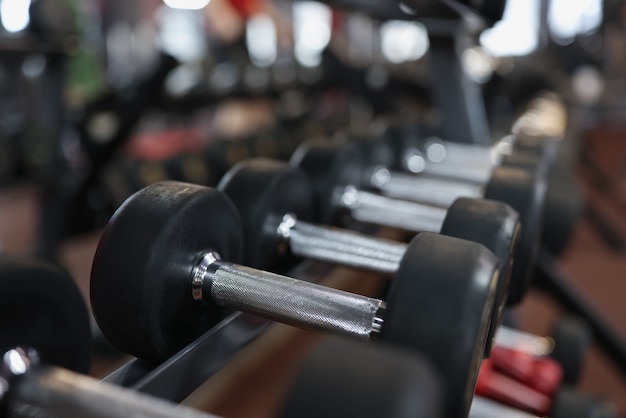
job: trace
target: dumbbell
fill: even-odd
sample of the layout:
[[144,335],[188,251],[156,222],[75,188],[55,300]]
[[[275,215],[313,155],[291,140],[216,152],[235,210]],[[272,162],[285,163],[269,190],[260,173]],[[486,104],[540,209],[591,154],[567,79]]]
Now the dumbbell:
[[[393,227],[416,232],[425,231],[439,232],[449,211],[444,208],[403,200],[394,199],[364,190],[360,187],[368,176],[363,156],[358,146],[351,143],[347,144],[321,139],[313,139],[302,143],[292,156],[289,164],[299,167],[309,175],[318,198],[317,205],[318,218],[324,223],[333,224],[340,223],[342,216],[346,214],[358,221]],[[506,203],[518,212],[522,225],[519,244],[511,271],[508,300],[506,304],[511,305],[520,302],[529,284],[537,249],[542,216],[542,207],[545,184],[541,178],[521,169],[500,167],[495,170],[492,180],[485,189],[484,197]],[[450,206],[463,193],[449,192],[441,195],[447,197],[446,203]],[[405,184],[411,191],[420,187],[415,181],[421,179],[412,177]],[[483,223],[466,226],[466,228],[479,230],[485,227]],[[474,192],[470,197],[478,197],[478,193]]]
[[148,418],[184,416],[190,418],[208,418],[209,415],[170,404],[152,397],[142,396],[112,385],[99,382],[82,374],[88,371],[90,363],[91,337],[88,311],[81,294],[72,278],[64,270],[33,259],[0,256],[0,357],[0,418],[12,418],[30,416],[63,417],[104,417],[137,416],[137,412]]
[[422,233],[412,240],[393,280],[385,301],[345,292],[236,264],[241,259],[243,243],[241,222],[237,210],[224,193],[207,187],[174,182],[163,182],[146,187],[128,198],[114,214],[105,229],[95,254],[91,276],[91,302],[96,321],[109,341],[119,349],[147,361],[158,362],[167,359],[223,318],[229,307],[307,329],[328,331],[367,340],[377,339],[421,353],[441,375],[448,400],[444,417],[466,417],[487,340],[498,270],[496,257],[482,245],[438,234]]
[[489,181],[493,170],[498,165],[537,171],[546,177],[547,182],[544,214],[545,218],[541,244],[555,255],[560,255],[566,247],[575,225],[582,212],[584,203],[580,191],[573,178],[559,168],[557,156],[560,141],[550,137],[530,136],[522,134],[506,136],[491,148],[483,146],[451,143],[441,140],[426,132],[420,132],[420,127],[411,126],[407,127],[389,127],[386,133],[376,138],[355,138],[365,150],[370,164],[377,167],[378,173],[372,176],[375,188],[380,187],[389,175],[389,170],[397,170],[416,174],[421,173],[427,176],[481,185]]
[[[153,418],[208,418],[214,416],[90,378],[79,373],[86,371],[85,354],[89,354],[90,340],[88,312],[78,288],[66,272],[38,261],[0,257],[0,294],[2,318],[9,319],[0,323],[0,418],[14,418],[27,416],[116,418],[126,416]],[[430,365],[412,353],[390,347],[359,344],[354,341],[335,339],[316,344],[302,361],[295,383],[290,387],[279,416],[283,418],[300,418],[310,414],[310,405],[315,403],[323,415],[337,418],[346,416],[379,417],[386,410],[386,415],[401,418],[420,416],[440,417],[442,398],[439,378]],[[325,390],[310,392],[310,388],[321,382],[320,372],[334,378]]]
[[[302,171],[279,161],[261,158],[243,160],[226,173],[216,188],[227,194],[237,208],[243,223],[245,247],[243,263],[249,266],[266,270],[272,270],[292,255],[394,275],[405,257],[407,245],[403,243],[377,238],[338,228],[313,224],[314,192],[310,181]],[[487,200],[459,199],[448,211],[441,230],[446,235],[478,242],[499,256],[500,265],[495,304],[488,342],[500,321],[500,315],[506,299],[509,276],[519,228],[517,213],[504,204]]]
[[[562,173],[547,164],[542,164],[538,158],[530,153],[520,155],[506,155],[501,158],[501,166],[515,167],[527,170],[538,170],[546,179],[546,194],[544,206],[545,227],[541,239],[542,244],[554,254],[559,255],[565,249],[574,227],[582,212],[584,203],[579,189],[572,177]],[[473,164],[462,164],[451,160],[437,164],[426,164],[422,174],[431,177],[451,180],[460,184],[466,183],[467,189],[474,190],[473,185],[486,184],[494,170],[487,165]],[[385,178],[390,175],[381,167],[381,174],[372,178]],[[461,145],[461,149],[469,146]],[[436,187],[437,182],[432,187]]]
[[357,342],[333,338],[316,345],[303,363],[290,387],[286,400],[281,407],[280,418],[357,417],[400,417],[404,418],[425,417],[433,418],[442,417],[444,394],[440,389],[441,385],[439,377],[427,362],[421,362],[411,353],[382,345],[361,344]]
[[21,258],[3,255],[0,260],[0,353],[4,353],[17,346],[37,348],[41,361],[81,373],[87,373],[90,365],[92,343],[89,317],[83,299],[72,278],[60,269],[38,261],[27,258]]

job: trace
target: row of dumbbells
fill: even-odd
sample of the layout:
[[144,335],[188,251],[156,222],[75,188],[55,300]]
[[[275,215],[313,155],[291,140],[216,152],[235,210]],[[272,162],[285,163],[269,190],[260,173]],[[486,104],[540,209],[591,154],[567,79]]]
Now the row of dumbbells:
[[[362,189],[362,182],[368,169],[361,163],[363,154],[355,146],[315,140],[303,144],[294,154],[290,165],[268,160],[248,160],[236,166],[223,179],[216,190],[180,183],[159,183],[140,191],[123,204],[107,227],[96,256],[92,276],[92,302],[96,318],[106,336],[119,348],[143,359],[164,360],[223,317],[223,307],[234,308],[303,327],[342,333],[365,339],[378,339],[409,347],[427,357],[441,373],[448,401],[444,416],[466,416],[482,358],[488,351],[504,305],[519,301],[525,291],[540,230],[542,209],[541,167],[497,167],[485,190],[493,190],[518,208],[517,212],[508,205],[484,200],[460,199],[448,210],[388,198]],[[385,301],[345,293],[271,273],[293,255],[373,270],[394,276]],[[484,243],[481,245],[436,234],[421,233],[408,244],[388,241],[340,229],[312,224],[311,219],[340,220],[347,214],[358,220],[421,231],[441,231],[454,236]],[[377,213],[376,217],[360,218],[359,213]],[[192,294],[192,298],[177,300],[174,296]],[[520,263],[517,251],[529,254]],[[531,234],[524,247],[523,230]],[[433,214],[429,220],[423,213],[430,208]],[[519,217],[525,218],[527,227],[520,226]],[[120,318],[138,318],[135,323]],[[109,309],[117,302],[117,311]]]
[[[14,322],[20,326],[3,330],[3,349],[18,343],[24,347],[38,347],[45,363],[56,363],[83,371],[87,363],[88,343],[84,306],[70,280],[53,269],[2,261],[2,295],[6,314],[22,319]],[[145,415],[154,416],[155,411],[160,411],[158,416],[171,416],[173,410],[162,403],[134,396],[106,386],[94,386],[95,382],[55,370],[43,372],[37,368],[33,352],[8,349],[5,358],[4,377],[12,389],[5,399],[12,405],[17,402],[16,408],[30,407],[51,408],[57,415],[94,416],[93,407],[116,398],[117,409],[106,409],[105,416],[116,416],[140,407]],[[304,416],[301,408],[309,402],[306,411],[312,412],[312,401],[318,408],[328,408],[328,401],[336,408],[339,404],[336,395],[343,393],[322,377],[330,372],[324,369],[324,359],[339,358],[339,364],[332,365],[333,377],[338,375],[337,367],[342,365],[348,375],[359,376],[350,386],[355,387],[360,380],[365,378],[362,365],[355,361],[375,361],[379,371],[384,370],[384,374],[372,376],[378,382],[383,382],[389,394],[383,393],[381,388],[376,389],[379,409],[368,411],[378,416],[384,409],[390,414],[391,402],[403,411],[401,416],[413,416],[413,410],[406,405],[398,404],[398,396],[408,390],[407,381],[400,376],[381,358],[369,358],[364,360],[358,349],[350,347],[349,363],[345,352],[329,352],[327,347],[300,378],[304,389],[295,390],[297,401],[290,401],[293,416]],[[489,404],[483,399],[474,400],[475,410],[502,411],[502,407]],[[420,368],[419,381],[432,387],[437,380]],[[421,395],[427,395],[431,406],[435,400],[433,392],[420,388]],[[343,398],[346,410],[354,412],[354,402]],[[327,393],[310,390],[316,383],[326,388]],[[307,400],[305,394],[316,393],[314,400]],[[410,362],[404,365],[404,373],[412,368]],[[31,368],[27,377],[15,380]],[[59,386],[64,389],[59,393],[53,388]],[[363,400],[358,400],[357,405],[364,405]],[[349,350],[345,348],[333,348],[333,350]],[[387,380],[392,377],[393,385]]]
[[[93,266],[92,301],[98,322],[109,339],[124,351],[149,360],[164,360],[224,315],[217,305],[237,308],[308,328],[330,330],[364,338],[378,338],[409,347],[427,356],[443,376],[445,392],[449,400],[444,416],[466,416],[482,355],[488,352],[504,301],[518,301],[525,291],[529,266],[519,263],[514,249],[523,247],[518,213],[509,206],[493,202],[461,199],[447,210],[387,198],[361,189],[367,171],[358,148],[317,141],[305,143],[294,155],[292,167],[270,160],[252,160],[242,163],[226,175],[216,190],[175,183],[159,184],[140,191],[120,208],[106,230]],[[341,292],[232,264],[241,260],[245,265],[273,270],[288,255],[299,255],[395,275],[386,302]],[[418,231],[437,231],[483,243],[486,247],[432,234],[420,234],[409,245],[377,239],[351,232],[310,224],[311,219],[342,219],[347,212],[356,219]],[[532,173],[531,180],[522,181],[526,198],[536,196],[538,170],[513,169],[512,174]],[[518,204],[518,212],[531,217],[530,225],[540,225],[541,198],[531,200],[531,211]],[[495,170],[491,180],[503,190],[501,200],[516,202],[505,177]],[[508,285],[509,277],[522,277],[522,284]],[[432,216],[415,227],[414,218],[426,218],[425,213]],[[377,213],[377,217],[361,218],[361,214]],[[209,314],[198,306],[208,303]],[[380,177],[379,167],[371,178]],[[531,255],[537,239],[527,251]],[[186,294],[194,299],[177,299]],[[313,182],[302,171],[308,172]]]
[[[32,259],[0,256],[0,311],[5,319],[0,322],[0,417],[116,418],[123,417],[167,418],[207,418],[215,416],[86,376],[90,366],[91,336],[89,315],[81,293],[72,278],[58,267]],[[366,346],[352,341],[327,338],[314,346],[301,363],[290,388],[284,397],[279,417],[293,418],[322,415],[339,418],[347,415],[370,416],[383,416],[396,405],[403,405],[403,416],[419,416],[428,410],[412,396],[440,398],[439,387],[426,384],[437,379],[429,365],[412,355],[397,349]],[[332,374],[345,388],[324,386],[321,377]],[[360,385],[364,379],[368,384],[351,401],[349,388]]]
[[[89,368],[90,336],[87,310],[75,283],[66,273],[52,266],[26,259],[19,259],[0,256],[0,305],[3,316],[12,318],[0,324],[0,351],[3,355],[0,371],[0,417],[42,416],[57,417],[115,417],[128,416],[159,417],[204,417],[208,415],[89,378],[83,375]],[[400,417],[431,416],[441,397],[437,384],[437,378],[429,366],[412,355],[396,350],[336,340],[315,347],[301,366],[280,412],[280,417],[349,416],[389,416]],[[602,406],[570,390],[560,390],[556,402],[556,416],[589,416],[590,412],[597,414]],[[472,417],[529,416],[476,396],[472,406]],[[538,346],[540,339],[513,333],[506,338],[520,348],[520,343]],[[565,340],[555,336],[557,343],[571,341],[571,331],[562,331],[572,326],[566,321],[559,333]],[[545,350],[545,344],[541,344],[534,352]]]

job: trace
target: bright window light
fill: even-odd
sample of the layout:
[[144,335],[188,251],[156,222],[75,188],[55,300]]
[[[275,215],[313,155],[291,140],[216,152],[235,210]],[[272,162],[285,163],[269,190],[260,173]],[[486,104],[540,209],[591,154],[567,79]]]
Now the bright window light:
[[30,0],[0,0],[0,18],[2,25],[6,31],[13,33],[24,30],[28,25],[30,21],[29,9],[31,2]]
[[318,65],[321,61],[321,54],[325,47],[329,44],[331,36],[331,27],[332,13],[329,7],[321,3],[310,1],[302,1],[293,3],[294,52],[296,59],[301,65],[311,67]]
[[550,7],[548,13],[548,22],[551,34],[555,41],[565,44],[571,43],[576,35],[590,33],[598,29],[601,23],[602,17],[602,0],[551,0]]
[[518,56],[527,55],[533,52],[538,46],[538,36],[539,0],[508,0],[503,18],[491,28],[484,31],[480,37],[480,43],[489,53],[495,56]]
[[275,62],[277,55],[277,40],[276,27],[271,17],[266,14],[257,14],[248,19],[246,26],[246,43],[251,61],[258,67],[267,67],[271,65]]
[[420,59],[427,52],[429,45],[426,29],[423,25],[416,22],[402,21],[390,21],[382,24],[380,28],[381,44],[382,53],[387,60],[393,63],[399,63],[413,61]]
[[210,0],[162,0],[167,6],[175,9],[196,10],[201,9],[205,7],[209,4]]
[[175,10],[170,8],[162,7],[158,12],[158,19],[161,26],[159,37],[160,47],[166,52],[183,62],[189,62],[199,60],[203,57],[206,48],[203,30],[203,18],[201,13],[187,10]]

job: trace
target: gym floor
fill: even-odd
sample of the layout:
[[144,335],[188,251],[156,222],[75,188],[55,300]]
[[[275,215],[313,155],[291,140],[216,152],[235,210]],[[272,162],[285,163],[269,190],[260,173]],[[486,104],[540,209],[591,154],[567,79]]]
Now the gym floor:
[[[234,417],[266,416],[275,405],[274,400],[285,384],[270,385],[266,384],[288,376],[290,368],[280,367],[280,363],[290,363],[315,336],[280,325],[254,345],[255,354],[245,353],[238,355],[238,364],[228,366],[219,383],[211,382],[198,394],[193,395],[187,402],[212,412]],[[559,260],[571,283],[593,302],[610,324],[626,338],[626,257],[623,248],[611,248],[602,237],[595,225],[585,216],[578,222],[568,248]],[[585,150],[597,166],[593,173],[586,167],[577,167],[577,177],[591,205],[611,227],[612,231],[626,236],[626,169],[626,142],[622,138],[626,132],[626,126],[595,129],[586,137]],[[9,254],[24,254],[33,250],[37,228],[38,192],[36,187],[24,184],[0,191],[0,251]],[[595,346],[584,365],[580,388],[585,391],[611,399],[618,407],[621,415],[626,415],[626,377],[616,372],[613,366]],[[547,334],[562,311],[554,301],[537,291],[531,291],[517,311],[521,329],[540,334]],[[73,275],[87,298],[90,266],[99,234],[94,233],[67,241],[60,249],[60,260]],[[328,280],[336,286],[356,290],[354,283],[349,284],[351,271],[337,269]],[[94,364],[93,374],[100,377],[113,365],[101,362]],[[608,183],[602,188],[597,187],[598,167]],[[237,396],[226,391],[240,384],[244,381],[245,387],[238,386]],[[361,290],[365,293],[372,291],[372,285],[366,282]],[[266,407],[259,407],[259,402],[264,403]],[[240,402],[243,396],[247,402]]]

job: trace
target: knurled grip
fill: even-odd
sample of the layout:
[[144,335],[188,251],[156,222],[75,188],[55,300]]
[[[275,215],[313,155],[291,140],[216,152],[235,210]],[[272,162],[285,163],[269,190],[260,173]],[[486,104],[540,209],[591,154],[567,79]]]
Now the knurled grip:
[[212,301],[218,304],[261,316],[276,321],[313,330],[320,330],[367,339],[375,331],[380,320],[376,313],[385,306],[382,301],[263,271],[221,261],[216,261],[205,278],[210,282],[210,293]]

